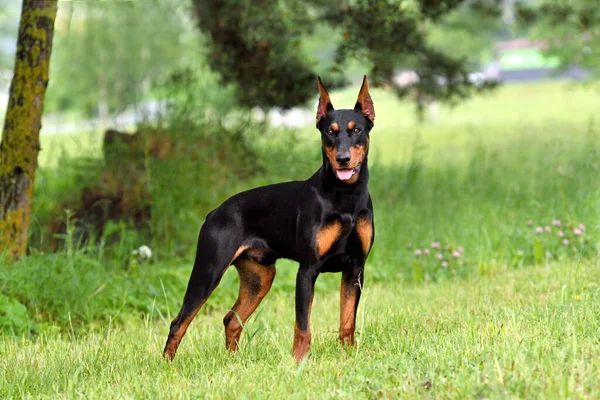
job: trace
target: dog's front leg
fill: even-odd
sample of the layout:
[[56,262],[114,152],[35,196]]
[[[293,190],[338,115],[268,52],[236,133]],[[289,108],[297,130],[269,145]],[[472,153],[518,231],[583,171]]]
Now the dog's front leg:
[[355,325],[357,311],[364,279],[364,263],[358,266],[350,266],[342,271],[341,289],[340,296],[340,322],[339,339],[344,347],[354,345]]
[[297,362],[302,361],[306,356],[309,350],[311,342],[310,319],[311,308],[314,295],[314,286],[318,275],[317,268],[301,266],[297,274],[296,289],[296,320],[294,336],[293,355]]

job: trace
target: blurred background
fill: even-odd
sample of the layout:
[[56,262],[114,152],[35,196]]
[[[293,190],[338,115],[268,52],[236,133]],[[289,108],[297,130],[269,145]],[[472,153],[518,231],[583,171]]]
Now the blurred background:
[[[4,330],[25,331],[72,324],[82,329],[99,320],[177,309],[191,269],[198,231],[207,213],[236,192],[260,185],[308,178],[321,164],[320,135],[313,125],[318,96],[316,77],[320,74],[336,108],[353,108],[363,74],[368,74],[377,117],[370,144],[370,189],[375,207],[376,242],[367,264],[367,283],[422,284],[555,262],[598,257],[598,197],[600,110],[600,12],[596,0],[550,1],[350,0],[140,1],[59,1],[44,112],[27,258],[0,269],[0,294],[18,317],[0,323]],[[0,4],[0,119],[5,115],[16,46],[21,2],[11,1]],[[295,265],[281,260],[274,291],[293,293]],[[214,304],[230,304],[237,294],[236,274],[229,272]],[[320,290],[338,290],[337,276],[319,279]],[[47,282],[43,290],[27,276]]]

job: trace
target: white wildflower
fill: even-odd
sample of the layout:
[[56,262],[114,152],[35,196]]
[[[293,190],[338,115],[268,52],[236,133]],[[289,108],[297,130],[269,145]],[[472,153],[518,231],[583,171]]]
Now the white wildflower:
[[145,245],[141,245],[138,249],[132,251],[133,256],[134,255],[138,255],[141,259],[148,259],[152,258],[152,250],[149,246]]

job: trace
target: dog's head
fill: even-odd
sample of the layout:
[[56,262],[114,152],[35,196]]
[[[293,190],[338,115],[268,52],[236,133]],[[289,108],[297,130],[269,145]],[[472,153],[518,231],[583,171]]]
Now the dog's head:
[[326,160],[331,166],[337,179],[348,184],[355,183],[358,179],[361,168],[368,152],[369,144],[369,133],[374,124],[375,113],[372,99],[369,94],[369,90],[367,76],[365,75],[354,109],[334,110],[329,95],[318,77],[318,86],[320,94],[317,112],[317,129],[321,131],[323,150]]

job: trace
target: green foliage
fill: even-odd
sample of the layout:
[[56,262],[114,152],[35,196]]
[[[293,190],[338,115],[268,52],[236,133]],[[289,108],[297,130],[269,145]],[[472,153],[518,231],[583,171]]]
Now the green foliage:
[[[202,52],[197,49],[187,54],[188,60],[178,68],[158,82],[155,93],[162,98],[167,99],[166,123],[173,131],[187,131],[190,125],[197,127],[201,125],[207,125],[215,123],[223,124],[227,116],[235,115],[238,109],[234,94],[234,88],[230,86],[223,86],[219,84],[217,74],[210,69]],[[194,136],[203,135],[201,128],[189,132]]]
[[445,243],[435,242],[423,245],[408,243],[406,246],[407,251],[414,255],[412,263],[412,279],[415,281],[432,280],[436,280],[450,277],[461,276],[467,272],[465,268],[466,264],[464,260],[465,254],[465,249],[459,245],[450,245]]
[[[471,85],[468,78],[469,69],[464,62],[453,54],[436,50],[427,43],[426,29],[438,23],[437,19],[459,5],[462,1],[447,1],[437,2],[436,7],[425,2],[418,3],[404,2],[386,2],[365,0],[357,2],[347,10],[334,14],[333,19],[343,18],[342,28],[344,39],[337,50],[337,58],[339,65],[346,59],[367,60],[373,67],[369,74],[375,83],[390,80],[398,69],[414,70],[419,75],[419,82],[411,87],[417,91],[445,101],[466,97]],[[421,8],[408,7],[411,3]],[[399,94],[407,94],[405,89]],[[445,82],[442,86],[440,80]]]
[[19,335],[23,333],[28,333],[30,328],[30,323],[27,312],[27,308],[23,304],[0,293],[0,333],[5,334],[14,334]]
[[592,257],[599,252],[594,238],[589,238],[586,232],[586,225],[575,222],[566,223],[557,218],[551,221],[546,221],[543,223],[536,223],[532,220],[528,221],[528,229],[521,229],[514,234],[515,247],[519,248],[513,256],[513,262],[524,263],[540,263],[566,259],[570,257]]
[[447,13],[428,28],[427,42],[434,48],[450,56],[465,60],[466,64],[474,68],[481,66],[484,61],[490,59],[496,37],[502,30],[502,24],[497,12],[493,10],[485,10],[477,9],[473,3],[470,7],[459,7]]
[[238,1],[206,2],[197,0],[194,4],[201,28],[206,32],[212,43],[208,59],[210,66],[220,73],[225,83],[236,83],[238,87],[237,95],[240,103],[248,106],[275,107],[290,108],[307,100],[313,96],[315,76],[300,51],[301,41],[301,34],[309,29],[309,16],[308,11],[301,2],[284,2],[277,0],[258,1]]
[[528,3],[519,3],[519,12],[520,22],[527,26],[531,26],[531,36],[537,40],[542,40],[548,44],[546,51],[547,55],[558,57],[564,69],[574,64],[584,68],[596,78],[600,76],[600,58],[597,53],[600,46],[600,12],[597,0],[543,0],[538,2]]
[[[82,151],[80,157],[71,157],[66,154],[59,155],[52,168],[39,168],[36,175],[36,183],[34,191],[34,204],[33,208],[34,222],[31,227],[29,243],[31,248],[43,251],[52,248],[54,232],[53,228],[66,223],[67,210],[75,210],[82,206],[82,191],[99,178],[102,170],[102,161],[96,157]],[[80,231],[86,228],[78,224],[75,229]],[[61,146],[55,145],[53,148],[57,149]]]
[[[116,259],[104,258],[102,251],[88,247],[47,255],[37,255],[0,269],[0,301],[4,302],[2,296],[12,299],[7,310],[12,313],[5,317],[13,324],[12,328],[20,332],[25,326],[27,311],[41,322],[40,330],[57,328],[81,330],[103,321],[114,320],[123,321],[142,312],[147,313],[153,310],[153,299],[164,298],[165,294],[176,299],[185,287],[184,277],[171,274],[165,266],[158,268],[147,262],[137,264],[136,268],[129,269]],[[165,305],[162,300],[158,310],[165,311]],[[126,251],[131,254],[129,242]],[[4,326],[5,318],[3,313],[1,320]]]
[[61,2],[64,16],[62,23],[58,24],[55,40],[55,52],[52,58],[48,111],[71,109],[80,110],[89,115],[94,115],[100,107],[107,107],[107,111],[111,114],[123,111],[127,107],[149,99],[154,85],[165,77],[185,59],[187,50],[183,43],[194,39],[186,34],[189,24],[184,10],[172,2],[150,1],[138,1],[118,2],[104,1],[100,2]]
[[[76,235],[82,242],[97,243],[102,240],[106,244],[122,243],[127,238],[129,250],[115,254],[121,264],[129,264],[131,250],[144,243],[156,243],[163,254],[188,254],[195,245],[199,225],[205,215],[230,193],[241,188],[240,178],[248,178],[261,168],[259,159],[250,143],[258,136],[264,124],[253,122],[248,112],[230,112],[235,106],[230,89],[219,87],[213,73],[204,65],[199,53],[189,55],[189,62],[157,83],[156,93],[168,99],[166,118],[159,123],[163,127],[140,126],[132,149],[122,146],[109,151],[104,143],[101,157],[88,149],[76,150],[91,157],[58,156],[62,143],[47,143],[58,161],[39,172],[40,183],[36,187],[36,213],[39,223],[34,229],[32,241],[37,248],[48,249],[56,232],[46,233],[47,226],[64,227],[64,208],[77,212]],[[121,220],[104,227],[104,234],[98,231],[100,217],[91,212],[85,198],[87,193],[101,193],[93,207],[100,210],[102,201],[111,202],[121,215]],[[146,201],[150,207],[151,220],[137,221],[135,227],[131,217],[136,209],[145,209]],[[105,251],[113,251],[115,247],[111,245]]]
[[[314,97],[314,80],[317,74],[323,76],[336,87],[345,81],[344,71],[350,61],[356,61],[369,70],[369,76],[375,85],[391,81],[397,69],[412,69],[421,77],[415,87],[420,93],[447,101],[468,96],[473,85],[467,77],[471,67],[460,55],[438,50],[427,41],[428,33],[441,21],[442,17],[461,6],[464,0],[420,1],[386,1],[370,0],[325,2],[308,0],[299,2],[271,0],[258,4],[251,1],[224,1],[208,3],[194,0],[195,8],[199,17],[199,26],[210,38],[210,66],[218,71],[224,82],[237,84],[237,95],[241,104],[249,106],[289,108]],[[329,71],[302,50],[303,38],[310,34],[325,23],[341,34],[319,38],[321,43],[336,40],[334,64]],[[468,16],[474,15],[481,10],[471,6]],[[409,91],[398,91],[401,96]]]

